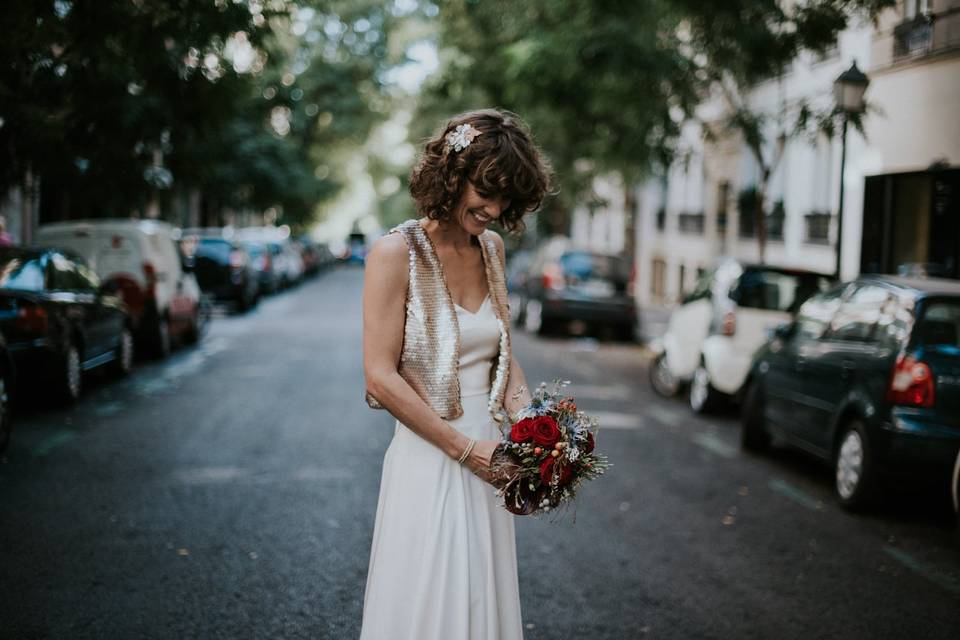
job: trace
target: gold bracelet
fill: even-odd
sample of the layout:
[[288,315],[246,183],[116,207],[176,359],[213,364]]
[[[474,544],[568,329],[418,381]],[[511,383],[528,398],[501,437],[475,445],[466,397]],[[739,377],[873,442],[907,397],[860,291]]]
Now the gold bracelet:
[[465,461],[478,441],[472,438],[461,455],[458,461],[461,465]]

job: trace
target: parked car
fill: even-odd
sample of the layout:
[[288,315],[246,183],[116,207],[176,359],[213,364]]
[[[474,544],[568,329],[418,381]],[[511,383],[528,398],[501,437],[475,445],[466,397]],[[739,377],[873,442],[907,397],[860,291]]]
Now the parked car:
[[264,241],[246,240],[241,242],[250,257],[252,265],[257,275],[259,295],[267,295],[275,293],[281,287],[281,276],[273,261],[270,248]]
[[183,269],[180,253],[175,244],[175,230],[168,223],[154,220],[98,219],[45,224],[40,226],[37,233],[37,244],[71,249],[81,255],[106,285],[113,287],[128,307],[137,345],[159,357],[167,356],[175,339],[191,342],[198,341],[202,322],[200,304],[201,291],[194,275]]
[[717,266],[700,277],[694,289],[671,314],[667,329],[663,336],[651,344],[655,356],[650,368],[650,380],[654,390],[665,396],[675,395],[684,384],[688,384],[688,403],[695,412],[702,413],[718,409],[741,393],[754,354],[763,344],[774,327],[790,320],[794,312],[810,295],[828,289],[834,282],[831,276],[810,271],[742,263],[733,259],[722,259]]
[[9,445],[13,427],[13,423],[10,411],[10,399],[16,383],[16,373],[12,358],[5,339],[0,333],[0,458],[5,453]]
[[0,329],[5,337],[20,384],[47,384],[55,396],[66,402],[75,402],[81,395],[83,372],[103,365],[108,366],[119,376],[127,375],[132,367],[134,345],[131,323],[125,304],[119,297],[109,294],[96,275],[78,254],[65,250],[46,248],[2,247],[0,251]]
[[540,334],[575,327],[581,332],[589,329],[610,328],[622,340],[632,340],[637,327],[636,307],[632,293],[631,267],[619,256],[569,248],[565,241],[551,241],[541,247],[530,262],[526,278],[516,278],[518,302],[517,324]]
[[259,299],[259,275],[247,250],[239,241],[231,239],[232,234],[221,229],[183,229],[181,236],[181,250],[188,269],[193,272],[202,291],[211,295],[214,300],[234,304],[238,310],[245,311],[255,306]]
[[960,282],[936,279],[911,279],[894,276],[863,277],[810,298],[800,309],[794,321],[780,326],[752,362],[743,409],[742,442],[745,449],[764,450],[774,435],[833,464],[836,493],[842,505],[855,508],[871,501],[886,478],[948,478],[960,448]]
[[239,229],[237,233],[238,240],[247,241],[253,240],[263,242],[269,247],[273,268],[278,272],[281,289],[290,286],[301,280],[304,274],[304,264],[299,252],[294,247],[289,236],[289,229],[285,227],[248,227]]

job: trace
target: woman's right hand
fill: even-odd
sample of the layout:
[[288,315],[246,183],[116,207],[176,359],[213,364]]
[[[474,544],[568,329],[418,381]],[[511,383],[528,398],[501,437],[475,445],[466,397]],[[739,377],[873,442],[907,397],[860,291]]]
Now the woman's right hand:
[[483,480],[498,488],[504,484],[511,475],[510,469],[504,469],[499,466],[495,469],[491,468],[495,451],[500,444],[499,440],[478,440],[464,464],[474,473]]

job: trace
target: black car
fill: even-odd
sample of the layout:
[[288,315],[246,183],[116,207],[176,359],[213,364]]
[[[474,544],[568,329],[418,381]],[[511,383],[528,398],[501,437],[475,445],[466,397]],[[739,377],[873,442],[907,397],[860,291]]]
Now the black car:
[[743,404],[742,443],[748,449],[759,450],[767,447],[773,434],[833,464],[837,499],[847,507],[861,507],[877,495],[886,479],[947,479],[960,447],[960,281],[906,278],[891,276],[866,276],[814,296],[801,306],[793,323],[781,325],[754,358]]
[[0,458],[4,454],[9,444],[13,424],[11,418],[9,408],[10,395],[15,385],[15,368],[4,338],[0,333]]
[[631,286],[631,270],[626,260],[618,256],[580,250],[567,250],[554,257],[549,249],[540,250],[531,262],[525,278],[518,279],[519,311],[516,319],[518,324],[541,334],[564,328],[579,328],[580,332],[589,329],[611,328],[620,339],[632,340],[637,326],[637,314]]
[[193,272],[201,289],[218,301],[232,303],[241,311],[245,311],[258,304],[260,293],[260,277],[244,245],[221,234],[200,235],[184,231],[181,246],[186,264]]
[[8,248],[0,248],[0,331],[5,337],[17,373],[18,389],[28,385],[52,385],[54,394],[67,403],[76,401],[81,393],[83,372],[102,365],[110,366],[118,376],[127,374],[132,367],[133,343],[129,316],[123,301],[102,287],[98,278],[81,257],[69,251],[47,248]]
[[267,295],[275,293],[281,288],[281,276],[275,265],[270,247],[264,242],[253,240],[244,240],[242,243],[250,258],[258,279],[258,290],[260,295]]

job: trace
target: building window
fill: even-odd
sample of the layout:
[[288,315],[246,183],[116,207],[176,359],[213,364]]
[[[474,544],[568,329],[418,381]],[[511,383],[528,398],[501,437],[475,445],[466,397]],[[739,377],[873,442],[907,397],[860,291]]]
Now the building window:
[[718,233],[721,237],[725,236],[727,227],[728,203],[730,191],[730,183],[725,181],[718,184],[717,207],[717,227]]
[[767,239],[783,241],[784,233],[785,209],[783,200],[779,200],[774,204],[773,208],[766,218],[766,227]]
[[755,187],[747,187],[738,193],[738,216],[739,228],[738,233],[741,238],[753,238],[756,234],[755,214],[757,203],[757,192]]
[[651,284],[651,290],[652,296],[656,299],[662,300],[665,292],[665,284],[666,264],[664,260],[655,257],[652,261],[651,275],[652,273]]
[[805,242],[813,244],[829,244],[829,232],[832,215],[829,212],[823,211],[813,211],[805,215]]
[[664,207],[661,207],[656,214],[656,229],[661,232],[665,230],[666,211]]
[[678,294],[678,298],[682,298],[684,294],[685,290],[685,278],[686,270],[684,264],[679,264],[679,277]]
[[678,228],[681,233],[696,234],[702,234],[704,230],[704,215],[702,212],[698,213],[683,212],[678,215]]

